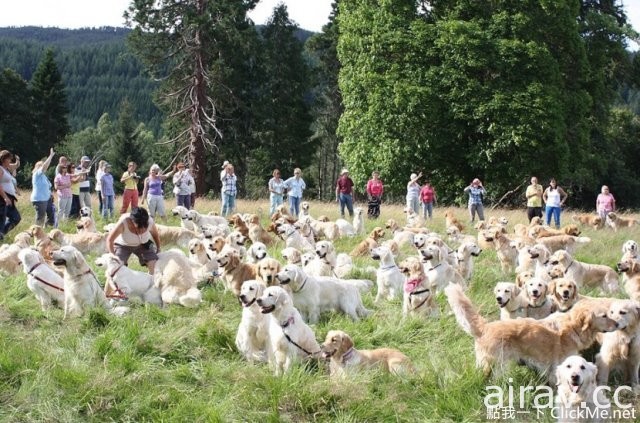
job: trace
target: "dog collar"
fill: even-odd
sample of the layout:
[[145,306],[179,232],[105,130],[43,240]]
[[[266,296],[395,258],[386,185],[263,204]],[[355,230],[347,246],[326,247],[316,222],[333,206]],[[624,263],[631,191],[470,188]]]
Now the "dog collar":
[[41,262],[39,262],[37,263],[29,269],[27,273],[30,274],[38,267],[44,263]]
[[429,269],[428,271],[434,270],[435,269],[442,265],[442,263],[439,263],[439,264]]
[[542,307],[546,304],[548,299],[545,296],[545,299],[542,304],[541,304],[537,306],[532,305],[528,305],[529,308],[538,308]]
[[113,294],[106,297],[110,298],[122,300],[128,300],[128,296],[124,293],[115,281],[111,280],[110,282],[114,284],[115,290],[115,294]]
[[281,323],[280,324],[280,325],[283,329],[289,326],[295,322],[294,316],[292,315],[285,321]]
[[398,267],[396,266],[398,265],[394,264],[393,265],[382,267],[381,266],[379,270],[388,270],[393,269]]
[[122,265],[119,266],[119,267],[115,269],[116,270],[112,272],[109,276],[111,278],[113,278],[118,271],[124,266]]
[[[294,291],[294,293],[299,293],[304,287],[308,279],[308,275],[304,280],[300,287],[297,291]],[[293,319],[293,317],[290,318]]]
[[564,271],[565,275],[567,271],[571,266],[572,266],[575,261],[576,260],[572,260],[572,262],[567,267]]
[[[85,275],[89,274],[93,274],[93,271],[89,268],[88,270],[80,274],[74,276],[74,278],[78,278]],[[95,275],[94,276],[95,278]]]
[[353,355],[354,351],[353,347],[352,346],[342,357],[342,361],[345,365],[347,362],[347,361],[351,359]]

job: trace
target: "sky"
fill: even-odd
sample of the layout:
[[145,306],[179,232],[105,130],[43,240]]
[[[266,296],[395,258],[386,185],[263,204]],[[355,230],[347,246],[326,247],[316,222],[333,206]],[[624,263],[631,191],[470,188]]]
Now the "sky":
[[[123,13],[130,3],[130,0],[0,0],[0,27],[13,26],[38,26],[68,28],[111,26],[124,26]],[[331,9],[332,0],[261,0],[255,10],[249,14],[256,24],[263,24],[271,14],[274,7],[281,1],[287,5],[290,18],[298,24],[301,28],[313,31],[320,32],[323,25],[327,22]],[[640,32],[640,0],[623,0],[629,21],[636,30]],[[634,49],[639,49],[635,44]]]

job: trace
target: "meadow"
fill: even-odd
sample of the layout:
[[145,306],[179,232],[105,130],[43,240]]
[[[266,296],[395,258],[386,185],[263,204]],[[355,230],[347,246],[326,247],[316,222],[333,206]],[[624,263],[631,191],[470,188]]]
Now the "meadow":
[[[325,364],[316,362],[295,366],[291,373],[276,378],[265,364],[247,364],[235,349],[234,340],[242,312],[237,300],[217,284],[203,287],[204,302],[197,310],[173,305],[162,308],[135,304],[129,314],[119,318],[96,309],[80,318],[62,321],[62,310],[42,311],[20,275],[0,278],[0,421],[21,422],[129,421],[258,422],[295,422],[318,421],[347,422],[417,421],[424,422],[474,422],[488,419],[483,401],[487,385],[510,386],[545,384],[541,377],[524,366],[513,366],[500,378],[486,379],[474,364],[473,340],[458,327],[442,294],[438,299],[442,316],[430,319],[402,318],[400,301],[374,306],[375,289],[363,297],[366,307],[374,311],[371,316],[357,323],[336,314],[325,314],[317,325],[312,326],[320,342],[331,328],[349,332],[359,349],[390,347],[399,349],[411,358],[418,370],[416,375],[400,378],[369,370],[342,382],[329,381]],[[494,321],[499,315],[492,290],[497,281],[514,281],[514,274],[502,274],[494,251],[484,251],[477,259],[468,294],[484,316]],[[592,238],[592,243],[578,249],[578,260],[615,266],[624,240],[640,238],[640,227],[620,231],[584,229],[583,234]],[[367,232],[391,218],[405,222],[401,205],[382,204],[382,215],[377,221],[365,220]],[[516,223],[526,223],[525,210],[484,210],[487,216],[507,216],[510,229]],[[34,214],[25,192],[21,197],[22,223],[9,237],[33,224]],[[238,212],[259,212],[266,224],[267,200],[256,202],[238,201]],[[313,202],[310,214],[338,218],[337,204]],[[429,228],[444,235],[444,209],[437,207]],[[518,413],[512,421],[536,421],[528,396],[525,413]],[[202,212],[220,209],[219,201],[199,200],[195,208]],[[349,252],[361,238],[337,240],[337,250]],[[378,265],[371,258],[355,260],[359,268]],[[462,222],[468,222],[466,209],[453,209]],[[282,242],[271,249],[271,254],[279,259]],[[88,258],[103,284],[105,274]],[[375,280],[375,274],[357,270],[357,275]],[[570,211],[563,212],[563,223],[570,223]],[[75,230],[70,222],[62,228],[69,232]],[[178,218],[170,217],[169,224],[179,225]],[[414,253],[407,247],[401,257]]]

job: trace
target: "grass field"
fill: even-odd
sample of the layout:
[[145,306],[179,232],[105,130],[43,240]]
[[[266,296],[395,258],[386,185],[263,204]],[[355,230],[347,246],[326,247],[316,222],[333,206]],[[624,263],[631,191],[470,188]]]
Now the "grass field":
[[[204,303],[197,309],[186,309],[179,306],[158,307],[135,305],[129,315],[119,318],[97,309],[80,318],[63,322],[61,309],[43,313],[34,297],[27,289],[24,274],[1,278],[0,303],[0,421],[23,422],[126,421],[252,421],[412,422],[479,421],[488,418],[483,399],[487,385],[511,386],[544,384],[536,374],[525,367],[512,367],[503,378],[486,380],[474,366],[473,341],[458,326],[448,310],[444,296],[438,298],[442,313],[439,319],[402,318],[400,301],[374,307],[375,290],[364,296],[365,305],[375,313],[359,323],[337,315],[323,315],[321,322],[313,327],[317,339],[321,342],[329,329],[342,329],[353,337],[358,348],[394,347],[408,355],[419,370],[417,375],[402,379],[371,371],[339,383],[329,381],[324,365],[314,363],[298,367],[283,377],[274,377],[268,366],[246,363],[235,350],[234,340],[241,313],[237,300],[216,285],[203,288]],[[515,276],[502,274],[494,251],[484,251],[477,260],[469,294],[484,316],[497,320],[498,312],[492,291],[496,281],[513,281]],[[614,266],[619,257],[622,244],[626,239],[639,239],[639,228],[614,233],[610,230],[596,231],[586,228],[583,233],[594,240],[575,254],[580,260]],[[404,222],[401,205],[383,205],[379,221],[366,221],[367,231],[391,218]],[[525,211],[486,211],[485,215],[508,216],[511,226],[526,222]],[[336,204],[312,203],[311,215],[339,216]],[[252,212],[268,210],[267,200],[260,202],[238,202],[238,212]],[[27,228],[33,221],[33,210],[22,200],[23,221],[16,232]],[[428,227],[444,234],[443,209],[436,208],[434,220]],[[219,210],[219,202],[199,200],[196,208],[201,211]],[[360,239],[343,239],[336,243],[338,251],[349,251]],[[359,266],[377,265],[371,258],[356,261]],[[465,209],[454,209],[458,218],[468,221]],[[535,414],[516,415],[516,420],[534,420]],[[103,270],[94,267],[103,283]],[[563,221],[568,224],[570,213],[564,212]],[[272,249],[277,258],[282,244]],[[170,218],[169,223],[178,225],[177,219]],[[73,226],[69,224],[64,229],[71,232]],[[414,253],[407,249],[402,256]]]

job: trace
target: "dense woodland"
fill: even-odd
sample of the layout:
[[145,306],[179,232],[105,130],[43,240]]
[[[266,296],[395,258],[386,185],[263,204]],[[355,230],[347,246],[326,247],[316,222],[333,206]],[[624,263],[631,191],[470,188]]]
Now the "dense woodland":
[[[471,0],[339,0],[323,32],[315,35],[300,29],[290,20],[285,6],[276,7],[269,22],[259,29],[245,16],[258,0],[206,2],[183,0],[158,12],[143,2],[132,3],[128,16],[131,27],[66,30],[51,28],[0,28],[0,146],[19,152],[25,162],[35,162],[53,144],[72,157],[87,154],[114,162],[116,170],[131,157],[140,163],[144,172],[153,161],[167,167],[175,159],[193,159],[194,138],[187,130],[192,119],[185,96],[194,72],[182,64],[190,62],[189,54],[200,53],[207,107],[201,113],[211,118],[201,134],[207,148],[202,156],[206,173],[198,185],[202,193],[218,192],[220,163],[227,158],[235,163],[244,197],[266,196],[265,184],[275,166],[281,168],[286,178],[296,166],[304,168],[309,197],[330,199],[339,168],[348,165],[360,192],[372,170],[380,170],[390,198],[402,199],[409,173],[420,170],[431,178],[443,203],[463,203],[462,188],[475,176],[484,180],[490,202],[519,206],[528,176],[535,173],[544,181],[553,175],[570,193],[570,206],[589,208],[603,183],[609,184],[621,207],[640,207],[640,59],[626,49],[628,41],[639,36],[627,23],[619,0],[492,1],[489,5]],[[197,33],[198,49],[178,43]],[[24,167],[23,180],[27,179],[29,166]]]

